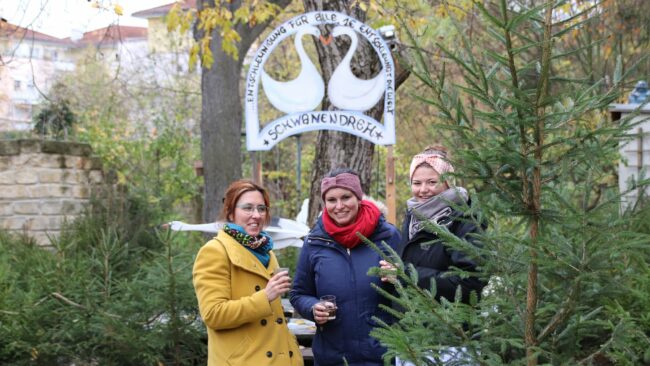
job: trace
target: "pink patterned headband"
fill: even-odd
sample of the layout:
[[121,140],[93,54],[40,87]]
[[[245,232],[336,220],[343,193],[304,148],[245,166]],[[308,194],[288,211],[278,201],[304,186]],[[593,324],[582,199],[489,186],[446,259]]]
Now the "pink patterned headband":
[[325,202],[325,193],[329,190],[333,188],[341,188],[346,189],[354,193],[356,197],[360,200],[362,199],[363,193],[360,183],[359,177],[357,175],[349,173],[342,173],[332,177],[327,177],[322,179],[321,184],[321,197]]
[[409,180],[412,180],[413,175],[417,167],[424,163],[432,167],[438,174],[442,175],[446,173],[453,173],[454,169],[452,165],[445,159],[446,154],[442,152],[428,152],[426,153],[418,154],[413,157],[410,167]]

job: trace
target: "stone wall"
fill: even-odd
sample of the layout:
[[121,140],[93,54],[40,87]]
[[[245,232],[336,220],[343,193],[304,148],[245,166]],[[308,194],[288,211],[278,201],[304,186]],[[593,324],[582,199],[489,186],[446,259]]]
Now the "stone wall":
[[58,236],[65,220],[71,221],[80,214],[89,201],[94,186],[104,181],[99,159],[91,156],[92,152],[89,145],[80,143],[36,140],[12,140],[10,141],[0,141],[0,228],[11,232],[24,233],[32,237],[41,245],[49,245],[48,236]]

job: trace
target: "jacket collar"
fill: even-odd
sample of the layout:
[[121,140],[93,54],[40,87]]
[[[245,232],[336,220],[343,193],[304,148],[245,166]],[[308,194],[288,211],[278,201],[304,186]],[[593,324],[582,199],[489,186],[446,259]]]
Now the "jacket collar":
[[[384,224],[386,220],[383,214],[381,214],[374,232],[373,231],[372,237],[380,240],[388,238],[391,234],[389,230],[386,230]],[[319,236],[320,237],[325,237],[332,239],[327,233],[324,228],[322,221],[322,217],[319,216],[316,223],[311,230],[310,234]]]
[[278,266],[277,259],[272,250],[270,253],[270,261],[267,269],[251,252],[229,235],[222,230],[220,230],[217,235],[216,239],[222,243],[227,253],[231,263],[236,267],[240,268],[245,271],[257,274],[267,279],[270,279],[271,275],[270,271]]
[[[368,239],[374,242],[386,241],[391,237],[392,233],[386,228],[384,224],[386,221],[383,213],[379,218],[379,220],[376,229]],[[325,231],[324,226],[322,222],[322,217],[319,217],[316,223],[310,231],[308,235],[310,237],[323,239],[335,243],[335,240]],[[333,245],[327,244],[328,247]]]

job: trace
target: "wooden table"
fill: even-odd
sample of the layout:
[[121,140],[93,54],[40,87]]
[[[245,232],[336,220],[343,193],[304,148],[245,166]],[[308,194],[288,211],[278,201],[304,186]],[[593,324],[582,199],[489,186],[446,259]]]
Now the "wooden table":
[[[304,366],[310,366],[314,365],[313,352],[311,346],[315,331],[310,331],[303,329],[297,329],[293,327],[289,327],[290,331],[295,335],[299,345],[304,361]],[[294,310],[288,299],[284,298],[281,300],[284,310],[285,315],[289,321],[292,319],[295,321],[296,319],[300,319],[299,316]]]

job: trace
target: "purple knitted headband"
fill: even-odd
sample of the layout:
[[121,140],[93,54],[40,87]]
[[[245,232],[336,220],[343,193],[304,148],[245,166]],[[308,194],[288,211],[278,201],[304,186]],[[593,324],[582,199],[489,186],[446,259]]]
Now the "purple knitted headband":
[[362,199],[363,193],[360,183],[359,177],[357,175],[349,173],[341,173],[334,177],[327,177],[322,179],[321,184],[321,197],[325,202],[325,195],[327,191],[333,188],[341,188],[346,189],[354,193],[356,197],[360,200]]

